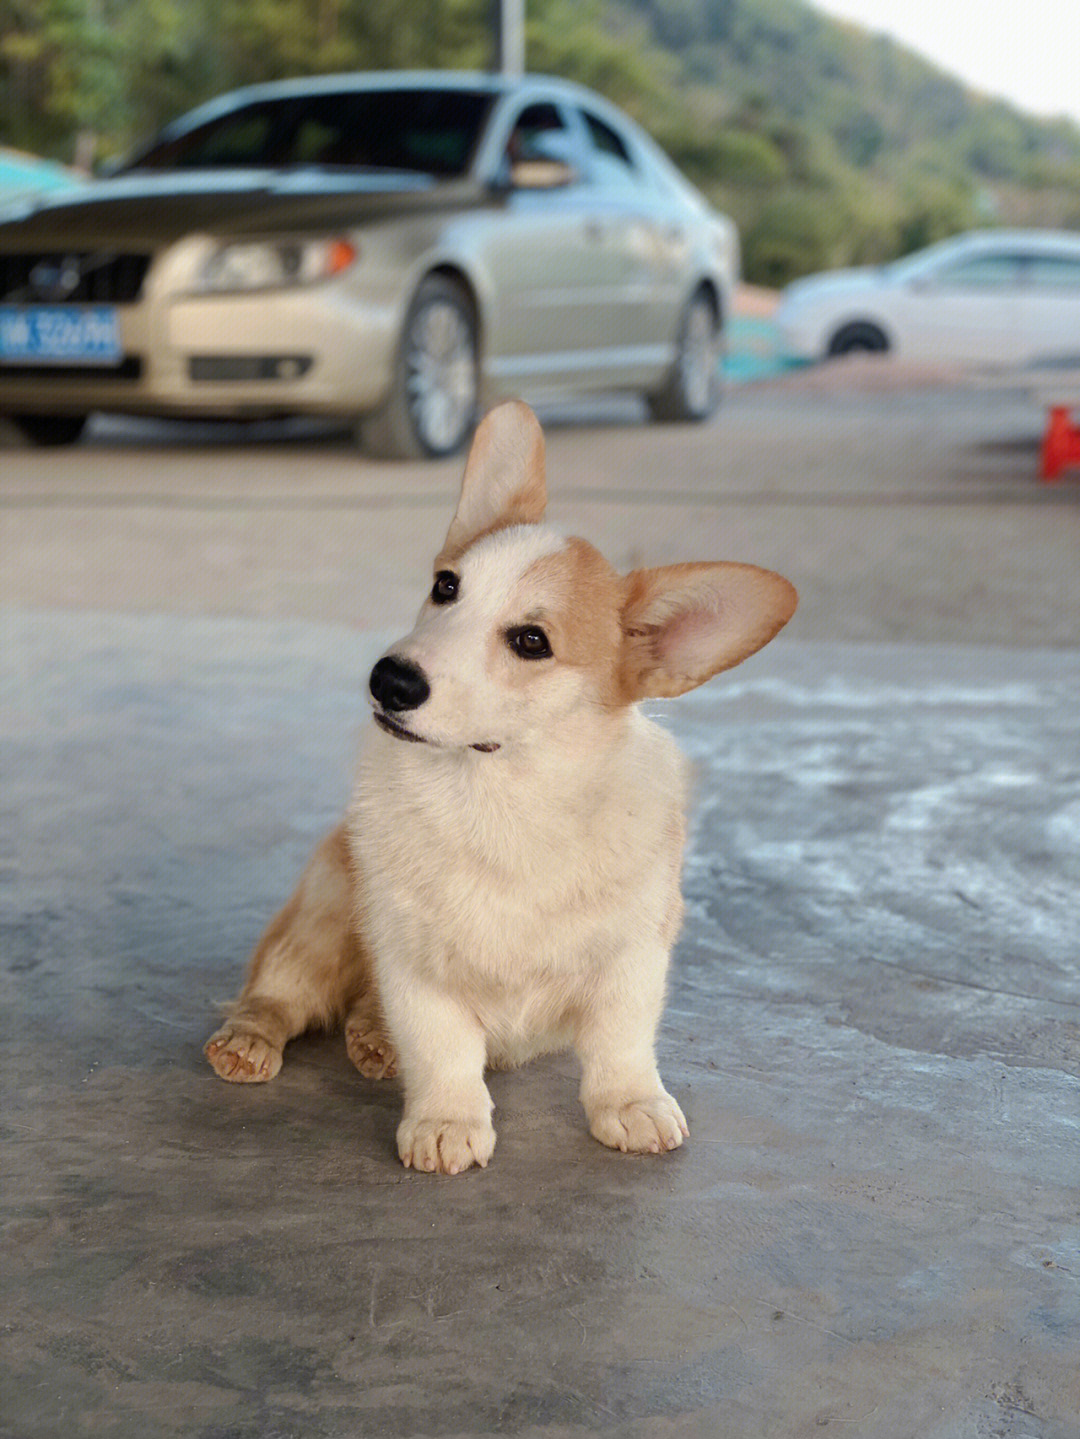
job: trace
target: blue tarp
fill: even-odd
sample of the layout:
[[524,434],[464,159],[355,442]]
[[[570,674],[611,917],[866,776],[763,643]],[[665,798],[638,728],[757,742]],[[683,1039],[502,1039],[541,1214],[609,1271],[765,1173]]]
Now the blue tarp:
[[0,202],[70,187],[82,183],[80,176],[75,172],[60,164],[17,151],[0,148]]
[[788,358],[782,353],[780,333],[776,325],[766,318],[736,316],[730,319],[726,328],[727,348],[722,367],[724,377],[727,381],[736,383],[766,378],[799,367],[802,362]]

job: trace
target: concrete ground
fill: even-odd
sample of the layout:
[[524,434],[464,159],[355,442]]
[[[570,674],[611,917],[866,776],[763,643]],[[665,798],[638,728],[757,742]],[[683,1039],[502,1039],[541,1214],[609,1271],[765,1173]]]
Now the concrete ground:
[[[647,426],[633,402],[548,412],[551,518],[594,540],[617,565],[727,556],[772,566],[796,582],[803,602],[787,638],[1071,646],[1080,643],[1080,474],[1050,487],[1036,480],[1043,415],[1023,391],[965,389],[944,372],[905,375],[874,361],[850,361],[800,376],[733,389],[717,422],[690,429]],[[366,461],[340,435],[306,429],[168,426],[98,420],[89,444],[54,454],[0,447],[0,604],[122,611],[312,619],[394,631],[416,611],[460,481],[461,463],[403,465]]]
[[449,509],[458,467],[365,466],[333,438],[238,437],[100,424],[90,445],[64,455],[0,452],[4,695],[0,718],[4,968],[0,1433],[13,1439],[150,1436],[239,1439],[465,1436],[799,1439],[829,1431],[870,1439],[1075,1439],[1080,1430],[1080,1002],[1076,988],[1080,843],[1079,491],[1033,482],[1038,417],[1021,398],[925,388],[886,392],[851,369],[827,391],[804,379],[738,393],[717,425],[690,432],[643,429],[632,415],[557,424],[550,445],[555,511],[623,562],[720,554],[777,565],[800,584],[804,605],[787,633],[743,668],[661,711],[698,767],[686,910],[661,1043],[661,1068],[692,1126],[686,1147],[660,1159],[607,1153],[584,1131],[572,1060],[560,1056],[493,1079],[500,1142],[490,1169],[443,1181],[401,1169],[393,1153],[398,1089],[361,1080],[336,1036],[301,1039],[271,1086],[224,1086],[199,1052],[259,930],[345,801],[365,673],[385,631],[406,628]]

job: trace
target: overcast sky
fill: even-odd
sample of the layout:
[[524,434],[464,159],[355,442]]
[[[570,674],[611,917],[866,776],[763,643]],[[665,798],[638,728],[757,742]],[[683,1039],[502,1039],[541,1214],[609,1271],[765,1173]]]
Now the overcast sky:
[[1001,96],[1026,110],[1045,116],[1065,114],[1080,123],[1080,0],[946,0],[813,0],[819,9],[891,35],[984,93]]

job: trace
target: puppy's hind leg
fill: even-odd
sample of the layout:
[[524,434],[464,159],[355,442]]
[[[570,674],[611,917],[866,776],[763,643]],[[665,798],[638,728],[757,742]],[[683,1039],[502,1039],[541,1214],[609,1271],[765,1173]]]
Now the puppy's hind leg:
[[318,845],[291,899],[268,926],[254,951],[244,989],[204,1048],[205,1055],[220,1077],[233,1082],[264,1082],[279,1073],[286,1042],[306,1029],[339,1021],[351,997],[363,987],[364,957],[353,930],[354,878],[343,825],[338,827]]
[[394,1078],[397,1073],[397,1052],[389,1037],[375,996],[369,992],[353,1003],[345,1019],[345,1035],[347,1051],[352,1062],[364,1077],[370,1079]]

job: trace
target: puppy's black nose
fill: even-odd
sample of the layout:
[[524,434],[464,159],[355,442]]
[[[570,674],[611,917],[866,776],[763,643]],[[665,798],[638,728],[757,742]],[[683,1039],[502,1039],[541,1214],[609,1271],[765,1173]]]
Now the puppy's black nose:
[[430,687],[423,673],[418,666],[392,656],[388,656],[379,660],[374,667],[369,680],[369,688],[376,701],[385,711],[394,712],[416,709],[426,701],[430,693]]

